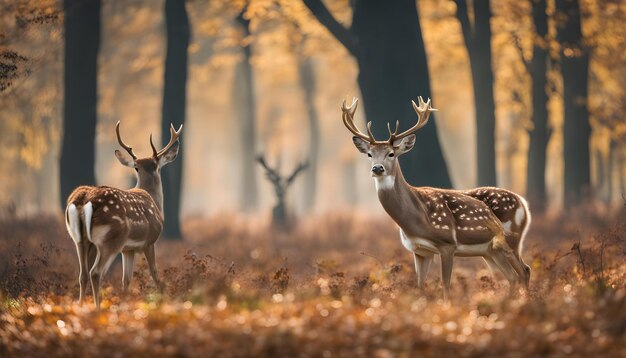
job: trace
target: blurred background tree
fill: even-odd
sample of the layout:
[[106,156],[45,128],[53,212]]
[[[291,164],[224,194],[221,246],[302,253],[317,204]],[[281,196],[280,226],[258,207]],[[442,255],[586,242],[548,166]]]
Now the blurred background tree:
[[[352,25],[348,28],[338,22],[321,0],[303,0],[314,15],[356,60],[359,68],[358,82],[363,98],[363,104],[367,121],[372,121],[372,131],[379,141],[388,138],[387,122],[393,123],[401,119],[406,128],[409,119],[416,120],[410,102],[418,94],[424,97],[431,97],[430,78],[421,27],[416,2],[411,0],[383,2],[365,0],[352,2]],[[402,157],[403,173],[408,181],[416,185],[428,185],[442,187],[451,187],[451,182],[438,138],[435,117],[431,122],[417,134],[415,150]]]
[[233,99],[236,104],[236,110],[241,128],[242,158],[241,157],[242,179],[243,184],[241,188],[241,209],[247,212],[253,211],[257,208],[258,202],[257,183],[255,163],[257,135],[256,126],[256,102],[254,93],[255,85],[252,63],[252,57],[250,19],[246,17],[247,7],[244,7],[237,16],[236,20],[240,24],[242,32],[241,46],[243,54],[243,58],[239,61],[235,76],[236,80],[233,89]]
[[65,38],[63,116],[63,139],[60,160],[60,178],[61,208],[65,208],[67,196],[79,185],[92,185],[96,184],[95,171],[95,141],[97,117],[97,97],[98,56],[100,45],[100,27],[101,5],[100,0],[64,0],[63,4],[65,17],[64,26]]
[[557,29],[557,40],[559,44],[560,66],[563,82],[564,120],[563,130],[564,140],[563,158],[564,162],[564,183],[565,207],[578,204],[587,199],[591,189],[591,179],[590,150],[589,143],[591,135],[591,127],[589,118],[588,97],[588,86],[590,51],[583,38],[581,20],[581,8],[578,0],[556,0],[555,22]]
[[466,48],[469,55],[472,78],[476,124],[477,162],[478,166],[477,171],[478,175],[476,183],[480,186],[496,186],[496,172],[495,137],[496,133],[495,104],[493,91],[494,77],[492,68],[491,31],[491,8],[489,0],[472,0],[472,6],[473,23],[470,18],[470,11],[466,0],[455,0],[457,8],[456,16],[460,23]]
[[548,24],[548,13],[547,0],[531,0],[533,29],[531,33],[532,41],[532,56],[530,61],[524,59],[523,50],[520,46],[521,55],[531,77],[532,85],[532,127],[529,131],[529,139],[527,179],[527,197],[533,205],[533,209],[543,212],[546,202],[546,184],[545,180],[548,145],[551,131],[549,127],[548,119],[549,101],[548,74],[550,63]]
[[9,212],[23,212],[58,207],[59,190],[57,177],[59,165],[57,151],[60,137],[61,105],[63,88],[60,73],[62,66],[62,11],[57,1],[15,1],[0,4],[0,125],[0,167],[3,189],[0,195],[0,205],[7,208]]
[[[164,6],[167,48],[165,62],[161,128],[161,135],[162,141],[169,141],[171,124],[174,123],[176,128],[185,123],[186,116],[187,98],[188,49],[191,33],[189,21],[185,4],[185,0],[165,0]],[[170,239],[181,238],[180,219],[180,213],[182,182],[182,176],[185,153],[182,149],[178,155],[177,160],[171,163],[170,168],[162,172],[163,190],[164,210],[164,215],[169,219],[164,222],[163,237]],[[163,146],[168,143],[164,142]]]

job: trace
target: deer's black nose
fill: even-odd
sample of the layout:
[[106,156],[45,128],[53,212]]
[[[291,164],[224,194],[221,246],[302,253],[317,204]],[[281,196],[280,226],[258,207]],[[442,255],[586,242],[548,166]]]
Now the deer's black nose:
[[382,174],[384,171],[385,170],[383,166],[379,164],[372,166],[372,172],[375,174]]

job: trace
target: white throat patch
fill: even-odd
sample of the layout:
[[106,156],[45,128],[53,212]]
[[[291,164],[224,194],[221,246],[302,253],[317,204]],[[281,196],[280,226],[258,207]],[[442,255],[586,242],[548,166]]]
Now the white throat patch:
[[376,189],[377,191],[384,190],[390,190],[394,187],[395,181],[395,176],[391,175],[384,175],[386,176],[375,177],[373,178],[375,183]]

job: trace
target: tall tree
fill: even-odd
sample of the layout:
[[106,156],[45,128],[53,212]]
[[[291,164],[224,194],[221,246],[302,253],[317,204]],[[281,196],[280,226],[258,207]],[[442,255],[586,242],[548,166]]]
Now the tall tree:
[[565,208],[581,202],[588,196],[590,188],[590,144],[591,128],[589,120],[588,103],[589,50],[584,41],[581,26],[581,16],[579,0],[556,0],[556,14],[557,40],[560,46],[560,64],[563,83],[564,116],[563,135],[564,146],[563,150],[564,162],[564,190]]
[[63,136],[60,161],[60,178],[61,206],[65,208],[65,200],[75,187],[81,185],[95,185],[95,134],[97,119],[97,79],[98,57],[100,42],[101,0],[64,0],[64,9],[65,15],[64,30],[65,36],[64,107]]
[[[185,123],[186,111],[186,91],[188,67],[188,48],[190,40],[190,26],[184,0],[166,0],[164,5],[167,40],[167,48],[165,64],[163,99],[162,106],[162,140],[167,140],[170,136],[170,123],[179,124]],[[181,239],[180,218],[180,210],[182,175],[184,151],[180,150],[178,160],[174,161],[169,168],[162,173],[164,197],[164,214],[166,218],[163,231],[163,237],[170,239]]]
[[305,198],[305,207],[310,210],[314,207],[317,194],[317,189],[318,161],[320,146],[320,129],[318,115],[317,111],[314,105],[314,101],[316,88],[314,68],[311,59],[299,53],[298,58],[298,65],[300,80],[300,84],[304,93],[304,100],[306,111],[306,115],[309,125],[309,132],[308,169],[305,174],[305,187],[307,191]]
[[[409,101],[420,95],[426,97],[431,95],[428,67],[421,27],[415,0],[378,1],[374,0],[353,0],[352,26],[348,29],[337,21],[321,0],[304,0],[305,4],[322,25],[324,25],[355,59],[359,67],[358,82],[361,91],[366,117],[372,121],[372,131],[377,138],[384,139],[388,136],[386,121],[393,122],[400,119],[404,126],[411,125],[416,118]],[[414,185],[430,185],[442,187],[451,187],[451,182],[437,134],[436,123],[434,120],[417,133],[416,149],[400,159],[407,179]]]
[[550,135],[548,124],[548,85],[547,74],[550,58],[548,46],[548,27],[547,0],[532,0],[532,17],[534,26],[532,59],[528,65],[532,83],[532,128],[529,134],[529,146],[527,172],[527,196],[535,210],[544,211],[546,200],[546,186],[545,177],[547,157],[547,148]]
[[258,203],[257,174],[255,162],[256,140],[256,113],[255,86],[253,69],[251,64],[252,52],[251,43],[249,40],[251,35],[250,26],[250,20],[244,16],[247,9],[245,6],[238,16],[237,19],[243,31],[244,39],[242,42],[243,59],[239,62],[237,66],[233,96],[235,100],[237,116],[241,127],[242,156],[241,160],[242,170],[242,185],[240,206],[245,211],[251,211],[257,208]]
[[473,0],[473,24],[470,19],[466,0],[455,0],[457,7],[456,16],[460,23],[465,44],[469,55],[474,96],[476,124],[476,134],[478,174],[477,184],[493,186],[497,185],[496,168],[495,139],[496,122],[495,122],[494,77],[492,67],[491,42],[491,9],[489,0]]

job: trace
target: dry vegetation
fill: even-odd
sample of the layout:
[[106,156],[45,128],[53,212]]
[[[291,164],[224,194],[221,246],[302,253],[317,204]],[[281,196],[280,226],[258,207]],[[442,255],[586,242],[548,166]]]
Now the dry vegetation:
[[626,317],[626,229],[623,211],[610,218],[591,213],[548,219],[536,218],[526,246],[525,260],[534,268],[530,294],[507,298],[507,282],[501,277],[494,278],[479,259],[459,259],[453,275],[453,299],[450,305],[442,302],[437,264],[432,266],[425,298],[417,292],[411,257],[400,245],[392,222],[355,215],[329,215],[312,219],[290,234],[271,233],[259,219],[251,223],[240,217],[225,215],[207,220],[189,219],[184,227],[188,238],[185,242],[160,242],[157,249],[159,269],[168,286],[165,295],[159,295],[148,275],[144,259],[139,260],[129,297],[121,297],[121,265],[116,263],[105,279],[103,309],[95,312],[92,302],[78,306],[77,264],[74,249],[60,218],[20,219],[5,217],[0,224],[0,356],[162,356],[166,355],[257,356],[393,356],[399,354],[437,356],[626,356]]

